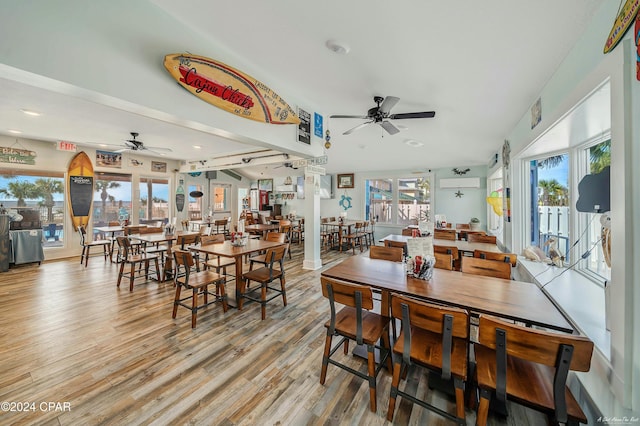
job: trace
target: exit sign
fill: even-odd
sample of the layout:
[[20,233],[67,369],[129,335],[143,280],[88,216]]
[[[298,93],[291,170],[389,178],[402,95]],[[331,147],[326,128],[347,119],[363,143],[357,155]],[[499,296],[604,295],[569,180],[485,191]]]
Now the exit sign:
[[64,151],[72,152],[76,152],[77,148],[76,144],[70,142],[64,141],[58,141],[57,144],[57,150]]

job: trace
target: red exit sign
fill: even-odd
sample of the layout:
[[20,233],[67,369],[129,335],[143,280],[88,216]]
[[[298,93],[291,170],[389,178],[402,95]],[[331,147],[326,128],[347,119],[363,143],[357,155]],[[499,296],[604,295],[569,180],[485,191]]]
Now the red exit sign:
[[58,141],[57,146],[57,150],[63,151],[76,152],[77,148],[76,144],[70,142],[64,141]]

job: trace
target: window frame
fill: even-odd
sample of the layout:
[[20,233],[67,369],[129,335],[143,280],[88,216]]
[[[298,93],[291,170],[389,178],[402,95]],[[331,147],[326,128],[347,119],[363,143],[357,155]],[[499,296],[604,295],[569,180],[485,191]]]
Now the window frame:
[[427,193],[429,220],[432,220],[432,215],[434,210],[433,181],[434,183],[433,174],[427,173],[413,176],[402,173],[389,176],[383,176],[375,175],[364,177],[364,185],[365,191],[363,203],[364,214],[365,220],[371,220],[371,208],[369,187],[367,183],[370,181],[390,181],[391,192],[390,205],[390,211],[388,214],[391,221],[382,221],[376,220],[376,225],[387,226],[407,226],[407,223],[401,223],[399,219],[400,204],[400,181],[413,180],[422,179],[429,182],[429,190]]

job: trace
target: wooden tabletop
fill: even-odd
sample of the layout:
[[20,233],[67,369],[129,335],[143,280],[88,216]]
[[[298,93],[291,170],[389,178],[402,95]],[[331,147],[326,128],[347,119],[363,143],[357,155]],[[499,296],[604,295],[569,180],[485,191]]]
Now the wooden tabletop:
[[[432,244],[442,246],[454,246],[458,248],[458,250],[466,252],[472,252],[475,250],[481,250],[491,252],[500,253],[501,251],[496,244],[474,242],[470,242],[463,240],[456,240],[434,239]],[[389,240],[399,242],[405,242],[412,236],[406,236],[394,234],[390,234],[378,241],[383,242]]]
[[176,240],[178,236],[198,235],[200,232],[186,231],[177,231],[172,234],[166,234],[162,232],[157,233],[139,234],[133,234],[129,235],[130,238],[135,239],[149,243],[169,242],[170,241]]
[[473,312],[494,315],[499,317],[571,333],[575,329],[536,284],[531,283],[480,276],[435,268],[432,279],[426,281],[406,276],[403,263],[368,258],[365,254],[348,258],[334,267],[322,272],[323,276],[369,286],[385,292],[404,294],[437,303],[466,309]]
[[225,257],[231,257],[238,258],[251,253],[283,245],[283,243],[253,239],[249,238],[246,245],[242,246],[233,246],[229,240],[228,240],[223,243],[211,244],[200,247],[196,246],[190,247],[194,250]]
[[245,225],[245,231],[250,232],[252,231],[257,232],[263,232],[271,230],[278,230],[279,228],[279,224],[251,224],[249,225]]
[[361,222],[362,221],[354,220],[344,220],[343,222],[337,221],[333,221],[324,223],[323,225],[338,226],[352,226],[356,224],[357,222]]

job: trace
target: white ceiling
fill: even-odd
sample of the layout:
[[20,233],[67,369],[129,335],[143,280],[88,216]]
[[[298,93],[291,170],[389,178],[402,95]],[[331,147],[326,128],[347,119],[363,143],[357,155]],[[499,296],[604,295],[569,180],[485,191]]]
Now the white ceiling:
[[[322,112],[332,137],[327,171],[331,173],[372,170],[425,170],[429,168],[487,165],[491,155],[499,150],[505,137],[528,111],[541,90],[585,28],[603,0],[470,1],[406,0],[390,3],[379,0],[275,1],[213,2],[206,0],[152,0],[148,7],[159,7],[201,33],[205,47],[207,40],[216,40],[263,72],[251,74],[281,93],[294,93]],[[0,73],[0,134],[10,135],[9,128],[23,131],[19,137],[47,140],[68,140],[78,143],[119,145],[134,130],[147,145],[174,149],[165,158],[195,160],[260,149],[199,130],[198,123],[182,123],[141,107],[119,108],[117,100],[103,96],[79,96],[76,90],[46,90],[46,82],[36,87]],[[365,121],[356,119],[328,119],[331,114],[365,115],[374,104],[373,95],[400,97],[392,113],[436,110],[436,118],[397,121],[407,128],[392,137],[374,123],[345,137],[341,133]],[[255,166],[242,168],[242,173],[254,178],[263,173],[278,175],[296,174],[283,167],[276,169]],[[328,39],[338,40],[350,48],[348,55],[336,55],[324,46]],[[20,113],[21,108],[47,112],[36,119]],[[216,57],[204,47],[191,46],[189,52]],[[407,145],[406,140],[420,141],[420,148]]]

